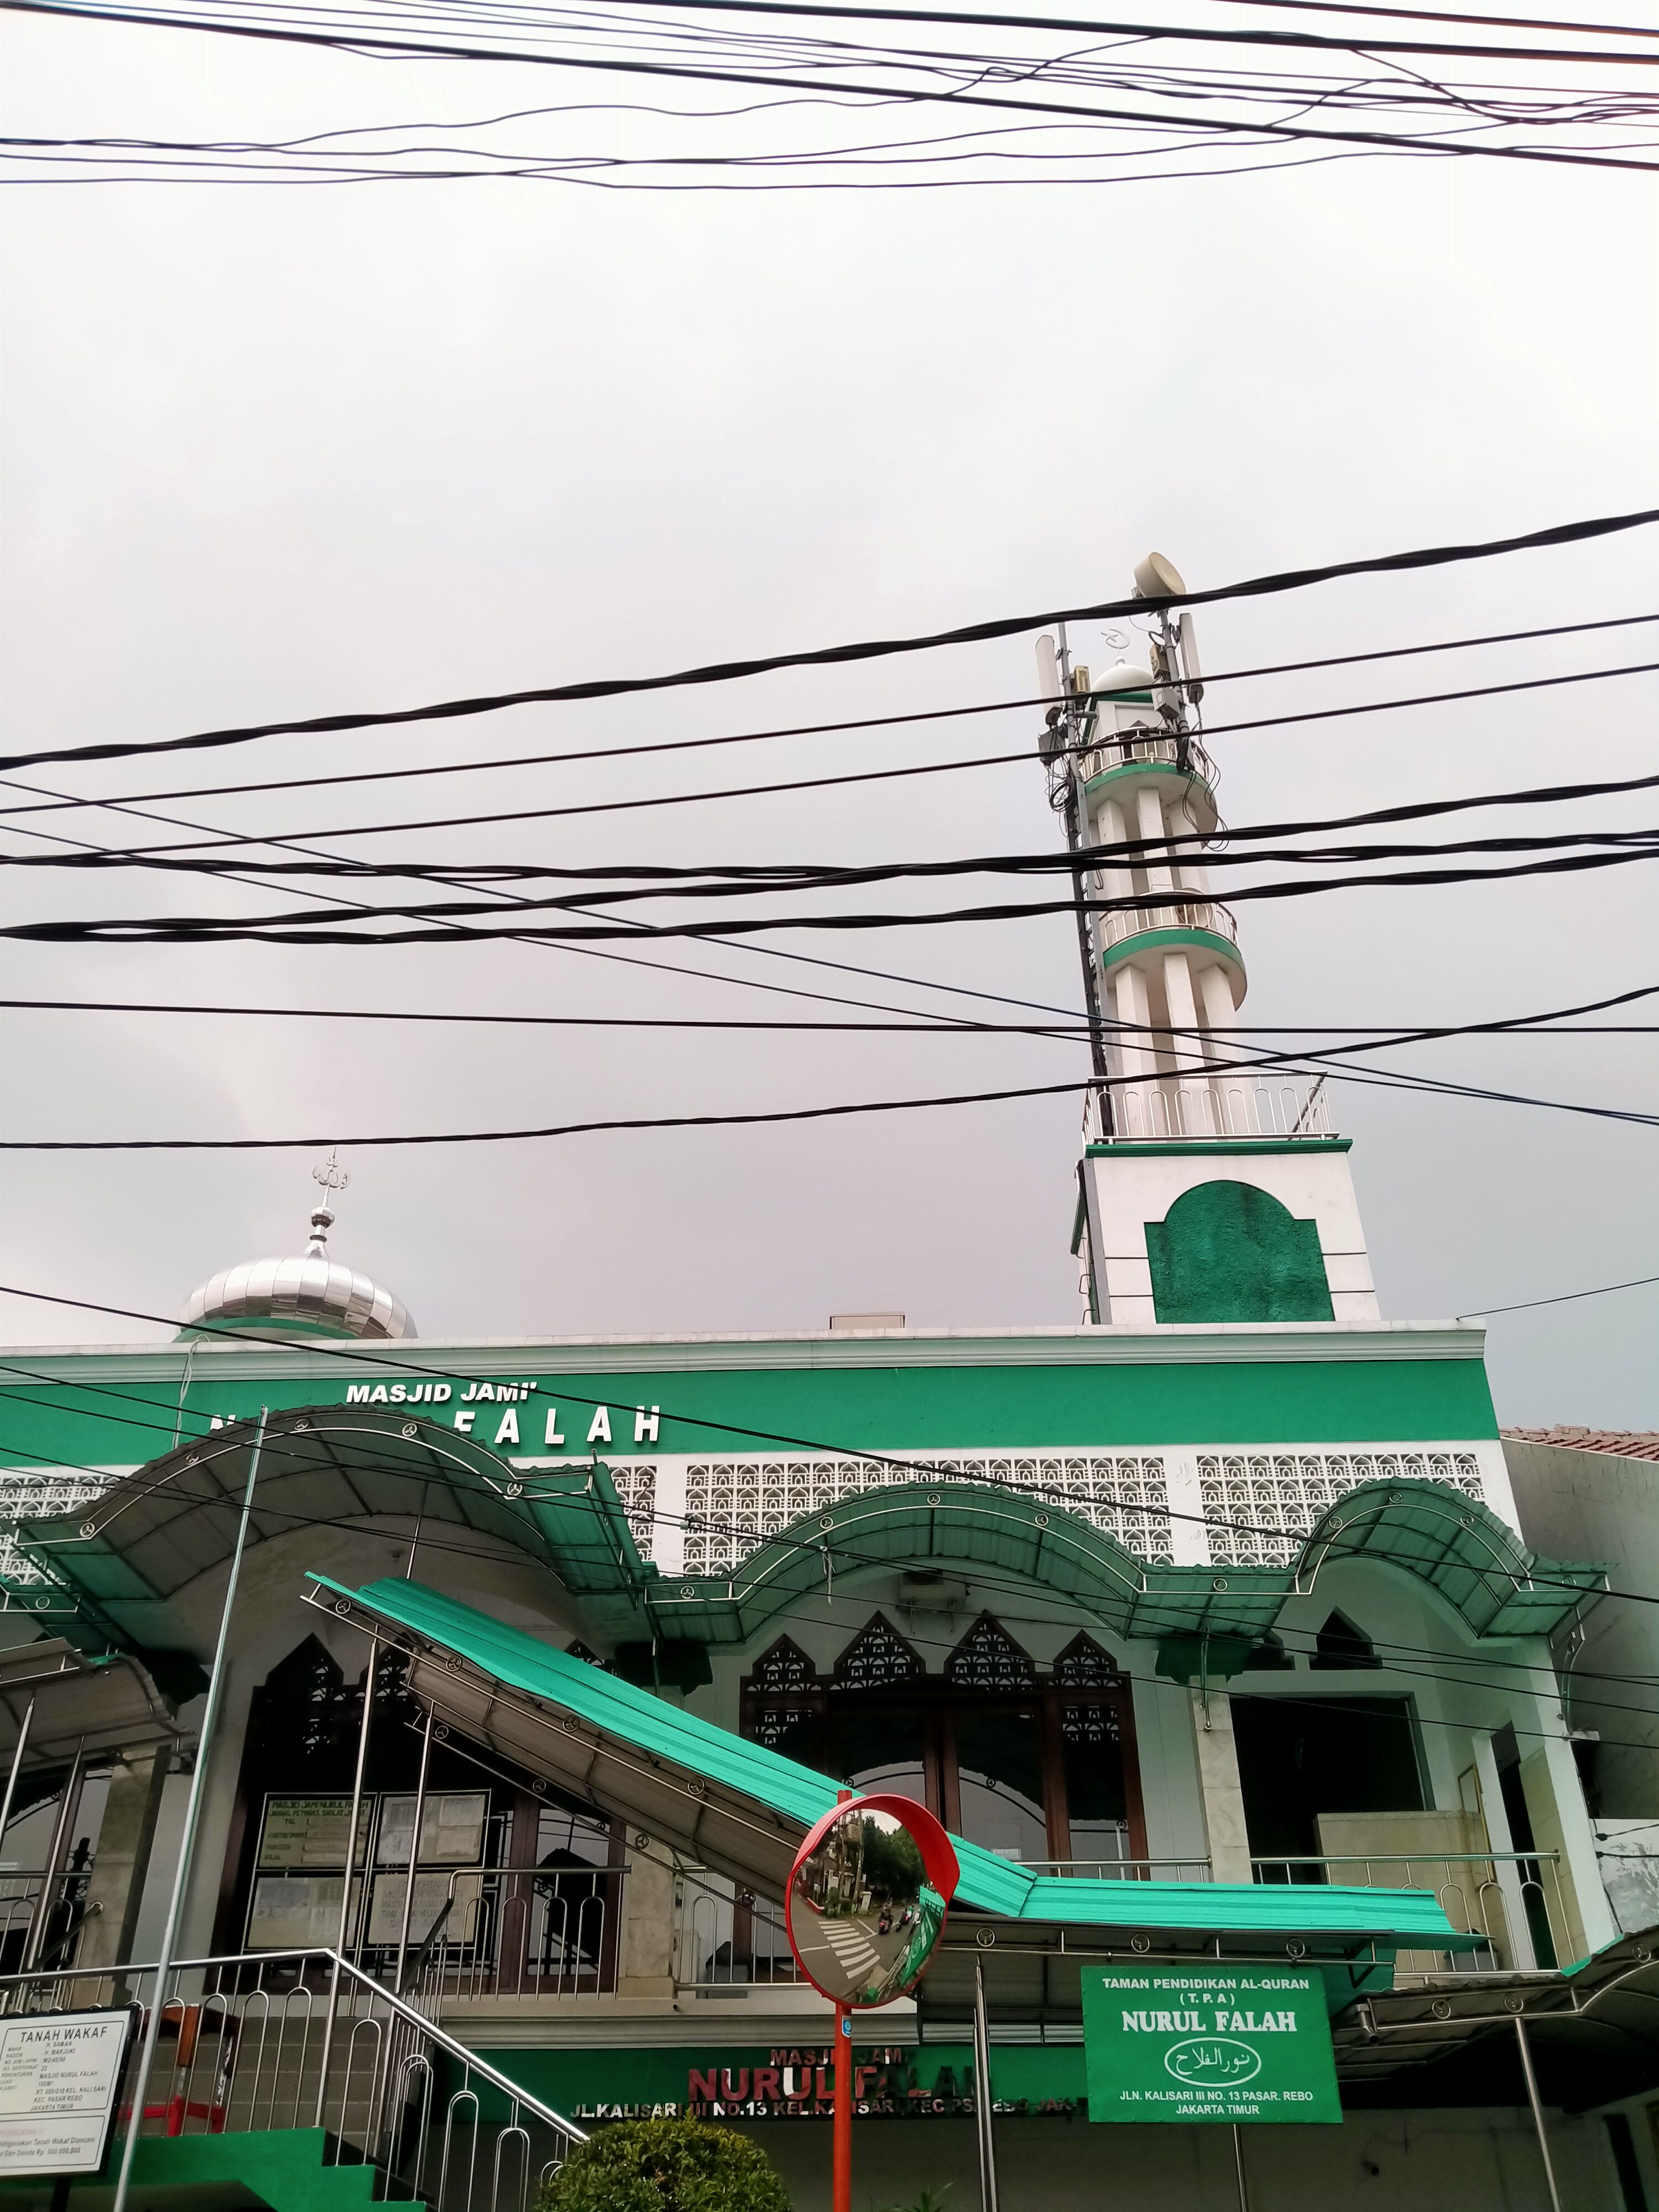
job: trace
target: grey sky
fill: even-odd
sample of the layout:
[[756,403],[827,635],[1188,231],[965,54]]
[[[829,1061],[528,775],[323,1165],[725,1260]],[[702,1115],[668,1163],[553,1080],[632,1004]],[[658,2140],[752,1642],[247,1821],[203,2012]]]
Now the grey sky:
[[[74,744],[692,664],[1112,596],[1153,544],[1198,584],[1651,504],[1656,446],[1655,202],[1640,179],[1378,159],[1228,180],[1024,191],[654,196],[542,185],[20,189],[5,200],[6,731],[10,743]],[[814,1328],[843,1307],[902,1308],[918,1326],[1071,1321],[1075,1104],[1060,1100],[755,1132],[659,1133],[447,1152],[357,1152],[335,1244],[407,1299],[423,1335]],[[497,1030],[14,1013],[3,1103],[11,1134],[353,1133],[768,1106],[1059,1080],[1085,1068],[1079,1048],[1051,1042]],[[1655,1133],[1585,1117],[1344,1087],[1339,1094],[1386,1315],[1424,1319],[1654,1273]],[[1349,895],[1239,909],[1253,1020],[1435,1022],[1528,1012],[1659,981],[1651,872],[1640,866],[1531,884]],[[114,27],[9,22],[6,127],[222,137],[545,102],[552,71],[392,66]],[[586,1012],[810,1016],[811,1004],[541,949],[9,948],[8,994]],[[1645,678],[1215,741],[1226,815],[1245,823],[1652,769],[1655,684]],[[296,1245],[313,1194],[310,1154],[7,1160],[8,1279],[167,1314],[217,1267]],[[1032,660],[1027,641],[651,699],[27,777],[103,795],[737,730],[1024,695]],[[878,787],[363,842],[426,859],[848,860],[1047,848],[1059,838],[1036,763]],[[1210,670],[1652,609],[1659,573],[1652,532],[1413,578],[1345,584],[1200,617]],[[1036,718],[1018,715],[648,759],[179,806],[193,820],[280,834],[392,818],[702,789],[1031,744]],[[1653,1290],[1496,1322],[1490,1362],[1504,1419],[1659,1425]],[[1066,921],[785,939],[789,948],[1074,1007],[1080,986]],[[1213,690],[1210,720],[1656,658],[1659,628]],[[1545,1097],[1655,1108],[1651,1037],[1416,1047],[1401,1065]],[[199,909],[204,890],[82,876],[11,888],[14,913]],[[648,957],[910,1006],[950,1003],[757,955],[667,945]],[[128,1339],[157,1333],[8,1300],[0,1328],[13,1341]],[[1614,828],[1652,819],[1647,799],[1571,816]],[[98,814],[69,832],[108,839],[120,817]],[[226,890],[238,911],[289,901]]]

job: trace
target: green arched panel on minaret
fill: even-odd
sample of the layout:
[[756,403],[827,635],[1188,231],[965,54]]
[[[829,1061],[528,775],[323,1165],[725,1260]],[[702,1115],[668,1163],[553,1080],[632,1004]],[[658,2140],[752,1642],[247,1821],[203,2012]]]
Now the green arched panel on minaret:
[[1164,1222],[1146,1224],[1147,1255],[1157,1320],[1161,1322],[1245,1322],[1333,1320],[1334,1314],[1316,1222],[1296,1218],[1279,1201],[1258,1187],[1231,1181],[1212,1181],[1188,1191],[1170,1206]]

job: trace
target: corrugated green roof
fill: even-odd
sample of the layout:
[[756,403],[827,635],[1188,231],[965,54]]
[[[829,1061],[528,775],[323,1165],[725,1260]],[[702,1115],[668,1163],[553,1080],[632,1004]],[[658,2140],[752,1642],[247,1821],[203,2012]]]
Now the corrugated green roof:
[[663,1634],[719,1644],[745,1642],[824,1582],[827,1560],[842,1575],[858,1565],[920,1561],[984,1569],[1025,1578],[1081,1602],[1120,1634],[1150,1639],[1210,1628],[1245,1638],[1269,1629],[1289,1598],[1309,1592],[1328,1559],[1363,1556],[1394,1565],[1431,1584],[1478,1636],[1547,1635],[1605,1579],[1601,1566],[1540,1560],[1485,1505],[1435,1481],[1412,1479],[1365,1485],[1347,1494],[1322,1516],[1290,1565],[1182,1565],[1140,1560],[1079,1515],[1028,1491],[951,1480],[861,1491],[794,1524],[746,1557],[728,1577],[662,1577],[647,1600]]
[[[356,1590],[315,1574],[310,1579],[342,1601],[407,1633],[405,1638],[454,1655],[503,1686],[558,1710],[660,1771],[667,1769],[747,1802],[774,1823],[780,1814],[804,1832],[838,1801],[838,1784],[816,1771],[678,1708],[464,1603],[415,1583],[387,1578]],[[1479,1940],[1457,1934],[1431,1892],[1269,1886],[1074,1881],[1041,1875],[963,1839],[953,1838],[961,1866],[958,1905],[1022,1921],[1084,1926],[1234,1933],[1269,1937],[1327,1936],[1384,1946],[1444,1950],[1470,1948]]]

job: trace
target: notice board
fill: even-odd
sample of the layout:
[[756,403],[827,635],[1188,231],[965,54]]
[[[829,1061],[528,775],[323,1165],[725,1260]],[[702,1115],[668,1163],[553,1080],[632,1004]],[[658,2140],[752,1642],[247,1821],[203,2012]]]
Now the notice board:
[[1089,2113],[1091,2121],[1340,2123],[1342,2118],[1322,1976],[1312,1967],[1170,1965],[1088,1965],[1082,1974]]
[[124,2009],[27,2016],[0,2021],[0,2176],[58,2175],[95,2172],[103,2163],[135,2014]]

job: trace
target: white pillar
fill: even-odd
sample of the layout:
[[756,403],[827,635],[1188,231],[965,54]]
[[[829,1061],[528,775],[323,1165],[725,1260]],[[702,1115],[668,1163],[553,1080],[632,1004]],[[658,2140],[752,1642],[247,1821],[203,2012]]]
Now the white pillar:
[[1206,1698],[1195,1688],[1190,1693],[1199,1783],[1212,1881],[1217,1883],[1251,1884],[1254,1875],[1230,1699],[1224,1692],[1212,1690]]
[[[1203,1061],[1206,1056],[1199,1034],[1200,1025],[1188,958],[1185,951],[1166,951],[1163,963],[1169,1022],[1172,1032],[1187,1032],[1171,1035],[1170,1049],[1177,1071]],[[1217,1133],[1214,1101],[1206,1078],[1187,1076],[1178,1081],[1176,1102],[1179,1133],[1198,1137]]]
[[1152,1116],[1155,1089],[1146,1079],[1154,1074],[1156,1064],[1150,1031],[1150,1004],[1146,976],[1139,969],[1127,963],[1115,972],[1114,988],[1116,1018],[1127,1027],[1121,1032],[1119,1047],[1124,1074],[1133,1079],[1120,1093],[1123,1111],[1124,1133],[1132,1137],[1147,1137],[1166,1133],[1153,1126]]
[[[1127,842],[1129,836],[1121,805],[1115,799],[1108,798],[1102,802],[1097,819],[1098,841],[1103,844],[1115,845]],[[1103,867],[1099,872],[1107,896],[1127,896],[1133,894],[1133,878],[1128,866],[1120,866]]]
[[[1160,794],[1156,785],[1142,785],[1136,793],[1138,836],[1144,840],[1164,840],[1167,835]],[[1146,865],[1148,891],[1154,893],[1166,893],[1173,898],[1176,888],[1173,871],[1167,862],[1146,861]]]
[[[1225,1061],[1235,1055],[1225,1035],[1237,1017],[1230,976],[1219,964],[1211,963],[1200,971],[1197,981],[1206,1027],[1209,1032],[1207,1058],[1212,1061]],[[1242,1077],[1231,1084],[1228,1079],[1216,1075],[1209,1079],[1219,1133],[1251,1133],[1255,1125],[1251,1117],[1248,1082]]]

